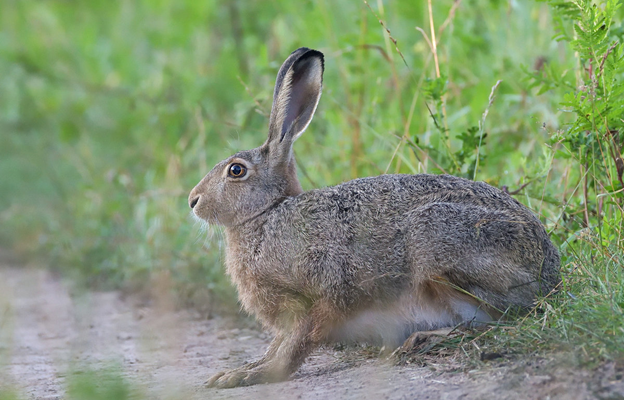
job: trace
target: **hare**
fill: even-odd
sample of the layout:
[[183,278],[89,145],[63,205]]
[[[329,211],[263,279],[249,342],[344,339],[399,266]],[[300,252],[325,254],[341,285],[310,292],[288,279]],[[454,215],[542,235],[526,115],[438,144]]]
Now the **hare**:
[[507,194],[487,184],[446,175],[386,175],[357,179],[334,186],[304,192],[298,180],[292,146],[309,125],[321,97],[324,60],[322,52],[302,47],[293,52],[282,65],[277,76],[269,125],[268,140],[258,148],[239,152],[217,164],[191,191],[188,200],[195,217],[225,227],[227,272],[237,287],[242,308],[257,317],[275,336],[263,357],[234,370],[217,374],[206,383],[211,387],[224,388],[284,380],[299,367],[314,349],[324,343],[336,341],[363,341],[395,349],[414,332],[432,330],[464,324],[472,325],[495,320],[508,308],[525,309],[531,306],[538,295],[549,293],[559,282],[560,257],[538,218],[527,208]]

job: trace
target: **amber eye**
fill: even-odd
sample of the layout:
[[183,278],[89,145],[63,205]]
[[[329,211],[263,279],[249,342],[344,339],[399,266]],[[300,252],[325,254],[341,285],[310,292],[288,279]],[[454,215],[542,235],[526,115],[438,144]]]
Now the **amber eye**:
[[247,168],[243,165],[241,164],[235,163],[230,165],[228,173],[230,177],[239,178],[241,178],[245,176],[247,172]]

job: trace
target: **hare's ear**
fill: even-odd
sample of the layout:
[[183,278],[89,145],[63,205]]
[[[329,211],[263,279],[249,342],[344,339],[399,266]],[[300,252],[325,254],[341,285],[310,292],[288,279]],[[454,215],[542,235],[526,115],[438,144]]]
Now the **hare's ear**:
[[289,160],[292,144],[305,130],[313,117],[321,95],[324,66],[324,58],[321,52],[305,48],[299,48],[288,57],[281,67],[277,76],[270,119],[268,145],[273,157],[285,161]]

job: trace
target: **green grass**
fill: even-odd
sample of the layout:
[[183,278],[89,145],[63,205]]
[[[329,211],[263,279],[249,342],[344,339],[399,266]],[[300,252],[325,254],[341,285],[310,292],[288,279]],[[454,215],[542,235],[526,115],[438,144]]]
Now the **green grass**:
[[[586,175],[587,155],[560,138],[573,127],[578,115],[562,105],[565,94],[576,91],[588,68],[569,43],[553,41],[562,11],[543,3],[482,0],[469,2],[433,1],[432,18],[436,29],[438,70],[431,50],[419,29],[431,36],[427,3],[403,0],[364,2],[216,1],[67,1],[1,0],[0,25],[0,242],[26,258],[39,260],[94,287],[143,287],[162,273],[171,274],[182,302],[203,307],[208,303],[233,305],[235,294],[223,273],[221,234],[206,235],[189,216],[186,195],[212,165],[237,150],[254,147],[264,142],[275,74],[284,57],[300,45],[317,48],[327,55],[324,93],[314,122],[295,146],[304,189],[335,184],[352,178],[390,172],[448,172],[484,181],[514,191],[528,184],[515,197],[539,213],[563,253],[563,289],[543,302],[539,312],[524,320],[516,329],[505,330],[509,342],[552,347],[561,343],[604,358],[623,356],[622,196],[604,196],[614,188],[601,185],[603,174],[615,165],[593,166]],[[608,38],[623,40],[622,9],[618,10]],[[585,185],[584,176],[597,178]],[[571,22],[561,21],[571,31]]]
[[137,389],[132,387],[122,375],[122,372],[116,368],[110,367],[102,370],[95,370],[82,368],[71,372],[67,380],[66,387],[67,388],[66,397],[69,400],[114,400],[139,399],[144,398]]
[[[62,397],[69,400],[122,400],[133,399],[137,400],[147,398],[138,388],[131,385],[123,376],[119,368],[111,367],[95,370],[83,366],[82,368],[73,370],[68,373],[65,383],[65,395]],[[4,388],[0,390],[0,400],[18,400],[23,399],[15,391]]]
[[18,400],[20,399],[18,395],[12,391],[10,390],[9,390],[4,389],[0,390],[0,400]]

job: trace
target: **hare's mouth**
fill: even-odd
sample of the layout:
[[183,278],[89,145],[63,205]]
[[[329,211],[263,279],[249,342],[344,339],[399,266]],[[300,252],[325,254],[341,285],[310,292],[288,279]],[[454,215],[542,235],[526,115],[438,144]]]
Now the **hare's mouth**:
[[200,207],[195,207],[191,212],[192,217],[198,222],[208,225],[222,225],[217,215],[214,211],[207,210]]
[[196,220],[198,222],[206,222],[205,220],[196,214],[195,210],[192,210],[190,213],[194,220]]

